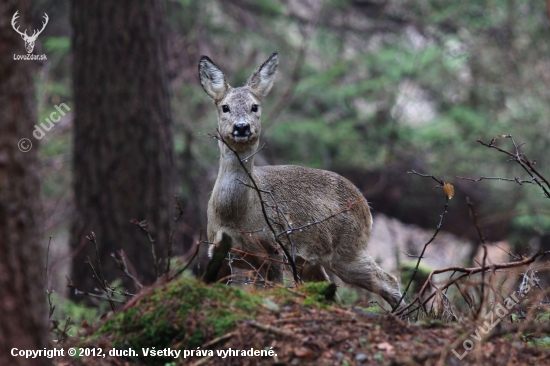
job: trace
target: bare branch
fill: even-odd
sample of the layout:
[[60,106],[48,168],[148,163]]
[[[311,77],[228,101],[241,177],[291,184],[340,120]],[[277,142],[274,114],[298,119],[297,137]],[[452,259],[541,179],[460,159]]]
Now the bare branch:
[[115,253],[111,253],[111,256],[114,260],[117,265],[118,268],[129,278],[133,281],[136,287],[136,291],[140,292],[144,287],[144,285],[134,276],[129,272],[126,262],[126,257],[125,253],[123,249],[122,249],[116,253],[120,258],[119,260],[116,256]]
[[46,285],[48,274],[49,256],[51,241],[52,237],[50,235],[48,246],[47,248],[46,259],[45,269],[44,280],[43,286],[46,287]]
[[420,176],[423,177],[431,178],[439,184],[440,185],[436,187],[439,188],[443,187],[445,183],[443,180],[432,175],[419,173],[414,170],[410,170],[412,171],[407,172],[407,174],[415,174]]
[[267,224],[269,228],[272,232],[276,241],[283,252],[287,258],[291,266],[294,279],[297,284],[299,280],[297,273],[294,259],[287,250],[282,243],[278,237],[276,232],[272,225],[270,220],[267,215],[265,202],[263,200],[261,195],[261,191],[253,177],[246,167],[236,151],[230,147],[227,143],[223,138],[218,129],[217,131],[218,135],[214,137],[223,142],[228,149],[234,153],[241,166],[244,170],[251,181],[254,187],[254,189],[258,194],[261,205],[262,213]]
[[196,257],[198,255],[200,248],[200,244],[203,243],[202,240],[202,230],[201,228],[199,235],[199,239],[196,245],[196,249],[193,255],[185,266],[173,275],[174,276],[169,277],[169,281],[175,278],[185,271],[190,265]]
[[147,220],[139,221],[135,219],[133,219],[129,221],[135,225],[146,234],[149,240],[151,247],[151,252],[153,260],[155,273],[156,278],[160,278],[159,277],[158,265],[160,261],[157,261],[157,259],[155,251],[155,244],[156,240],[152,237],[150,232],[148,228],[148,224]]
[[[406,296],[417,272],[421,261],[428,246],[435,239],[441,228],[444,216],[447,212],[449,200],[453,197],[446,194],[446,198],[443,212],[440,216],[440,220],[432,237],[425,244],[421,253],[418,258],[415,268],[407,285],[400,299],[396,305],[392,308],[392,313],[395,313],[401,303]],[[445,182],[442,179],[434,177],[433,175],[423,174],[417,172],[413,170],[407,174],[415,174],[424,177],[432,178],[434,180],[439,183],[438,188],[442,188],[445,186]]]
[[[420,307],[425,305],[434,295],[433,293],[424,300],[421,299],[428,286],[431,282],[434,275],[452,271],[459,272],[463,274],[448,282],[438,290],[443,290],[455,284],[462,279],[486,270],[488,269],[495,271],[498,269],[506,269],[519,267],[533,263],[536,259],[544,255],[544,252],[540,251],[530,257],[518,261],[503,263],[497,263],[484,268],[480,267],[476,267],[468,268],[457,266],[446,267],[441,269],[435,270],[431,272],[423,286],[416,297],[412,302],[395,313],[396,315],[400,316],[407,312],[405,315],[411,314]],[[416,303],[420,303],[417,307],[411,310],[408,310]]]
[[[526,180],[515,177],[514,179],[498,177],[484,177],[482,176],[476,179],[464,177],[458,177],[456,178],[477,182],[483,180],[495,180],[512,181],[522,185],[526,183],[531,184],[535,184],[539,186],[543,192],[546,198],[550,198],[550,183],[534,166],[537,161],[530,161],[524,154],[519,151],[519,148],[525,143],[517,144],[511,135],[500,135],[491,139],[490,143],[486,143],[480,139],[476,141],[484,146],[485,146],[496,150],[510,157],[510,160],[518,163],[527,173],[530,177],[530,179]],[[513,145],[515,151],[511,152],[503,149],[494,144],[499,138],[509,138]]]
[[482,269],[481,274],[482,272],[481,293],[481,299],[479,307],[476,314],[479,318],[484,302],[485,298],[485,267],[487,255],[487,245],[479,224],[478,222],[477,213],[473,204],[468,197],[467,199],[467,204],[469,208],[474,224],[476,228],[482,244],[484,253],[481,267]]

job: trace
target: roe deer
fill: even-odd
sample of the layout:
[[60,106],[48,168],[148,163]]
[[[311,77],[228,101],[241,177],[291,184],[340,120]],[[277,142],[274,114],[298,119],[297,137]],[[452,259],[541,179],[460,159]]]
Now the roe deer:
[[[394,308],[401,296],[396,278],[382,270],[367,252],[367,246],[372,226],[372,219],[368,203],[358,189],[348,180],[333,172],[298,166],[254,166],[254,153],[258,150],[260,131],[261,101],[269,92],[273,84],[279,60],[277,53],[273,53],[251,76],[243,87],[233,88],[227,84],[224,73],[207,57],[203,56],[199,63],[199,74],[201,83],[206,93],[214,100],[218,116],[218,130],[223,141],[219,140],[220,158],[219,172],[208,206],[208,240],[212,243],[219,243],[224,233],[231,237],[233,246],[246,252],[276,259],[268,265],[267,276],[270,281],[283,282],[283,270],[281,262],[283,257],[271,231],[267,227],[260,200],[244,167],[249,171],[262,192],[262,199],[267,205],[267,214],[274,227],[282,232],[286,230],[295,247],[296,261],[300,264],[308,263],[307,270],[301,274],[304,280],[329,280],[324,269],[329,269],[347,283],[358,286],[380,295]],[[259,269],[263,261],[257,256],[247,256],[247,260]],[[290,253],[290,243],[283,236],[281,241]]]

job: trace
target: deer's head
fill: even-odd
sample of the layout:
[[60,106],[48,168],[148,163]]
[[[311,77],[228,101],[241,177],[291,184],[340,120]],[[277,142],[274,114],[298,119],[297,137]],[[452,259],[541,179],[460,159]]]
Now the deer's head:
[[260,121],[261,113],[261,101],[269,92],[273,84],[278,64],[278,55],[275,51],[251,76],[243,87],[233,88],[227,84],[224,73],[206,56],[202,57],[199,63],[199,74],[201,83],[206,93],[214,100],[218,114],[218,128],[223,138],[231,147],[237,151],[249,150],[251,146],[257,145],[261,129]]
[[44,20],[42,28],[40,31],[34,30],[31,36],[26,35],[26,30],[23,32],[19,31],[19,25],[16,29],[16,20],[19,16],[18,15],[18,10],[17,12],[13,15],[11,23],[14,30],[21,35],[25,43],[25,46],[27,53],[32,53],[35,45],[36,40],[39,34],[43,31],[47,24],[49,19],[46,12],[44,16],[45,22]]

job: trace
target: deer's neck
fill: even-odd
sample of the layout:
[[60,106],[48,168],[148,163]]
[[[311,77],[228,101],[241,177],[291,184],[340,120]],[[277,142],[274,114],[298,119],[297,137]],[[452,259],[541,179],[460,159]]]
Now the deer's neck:
[[221,155],[220,158],[220,166],[212,197],[215,210],[222,217],[226,220],[241,218],[249,208],[253,200],[256,193],[252,187],[252,183],[247,173],[253,173],[254,160],[253,156],[247,159],[255,150],[240,152],[238,157],[223,144],[220,148]]

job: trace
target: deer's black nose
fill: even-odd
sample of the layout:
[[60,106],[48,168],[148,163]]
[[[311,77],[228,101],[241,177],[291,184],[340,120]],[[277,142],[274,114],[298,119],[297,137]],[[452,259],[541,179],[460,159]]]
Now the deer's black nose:
[[250,135],[250,125],[249,123],[239,122],[241,123],[235,123],[233,131],[233,135],[237,137],[246,137]]

